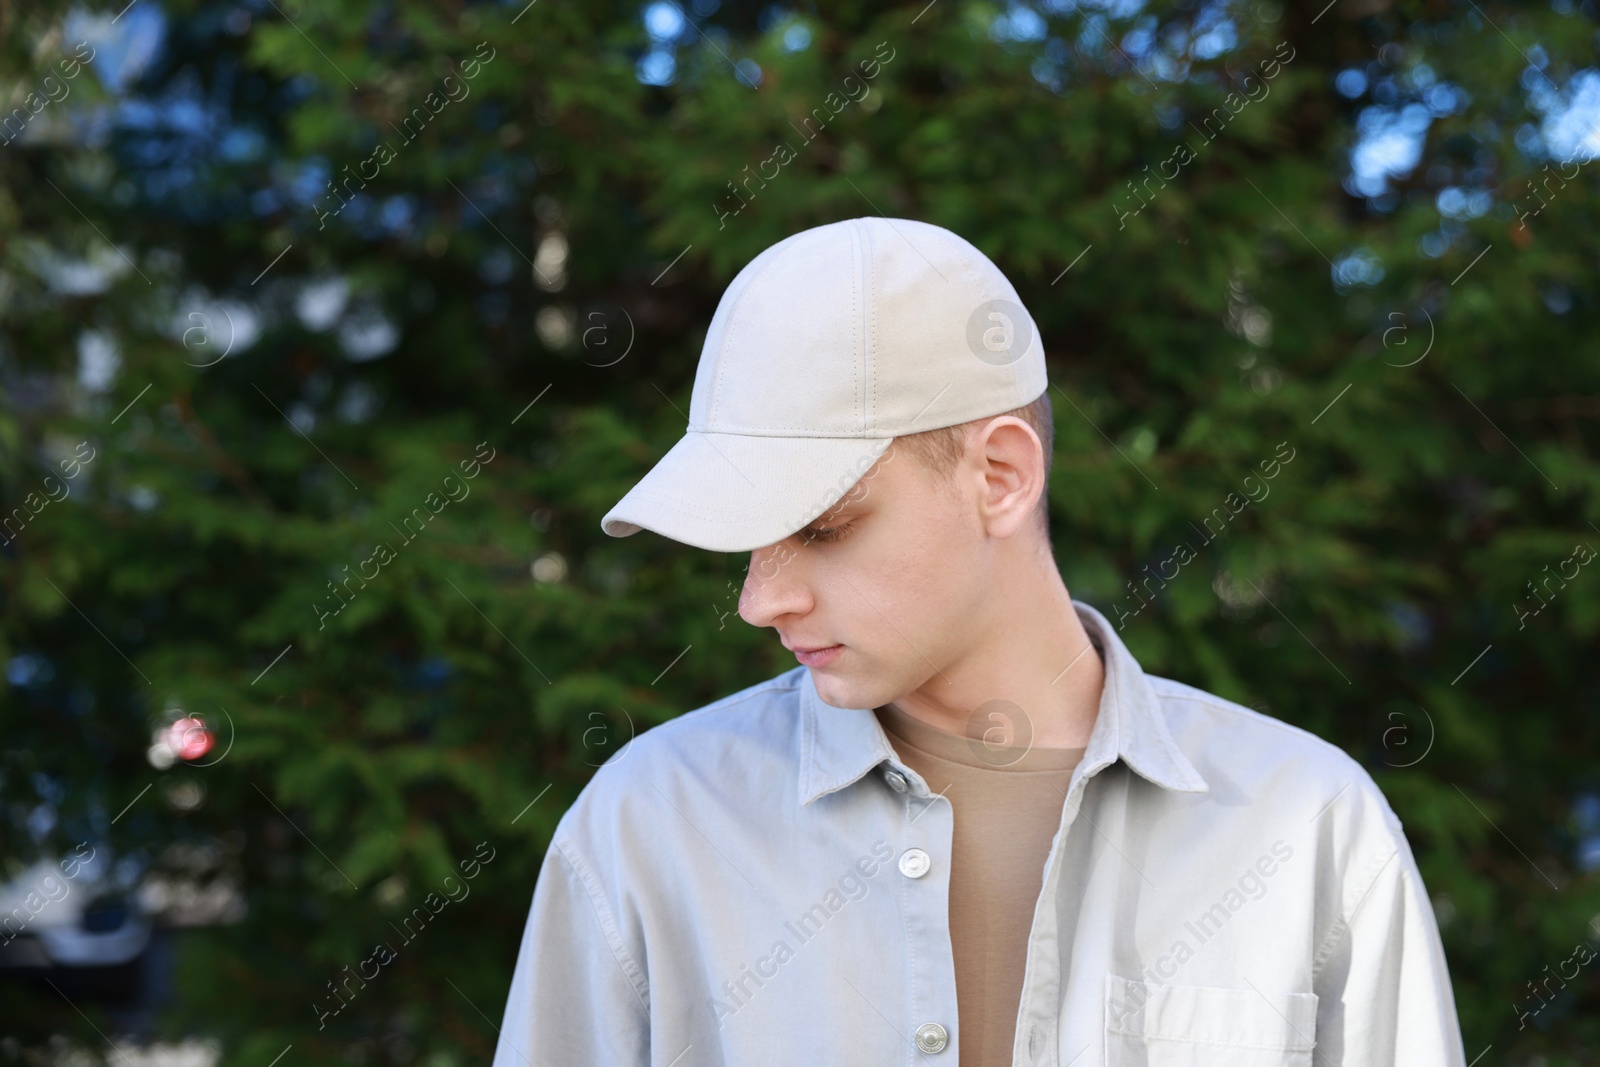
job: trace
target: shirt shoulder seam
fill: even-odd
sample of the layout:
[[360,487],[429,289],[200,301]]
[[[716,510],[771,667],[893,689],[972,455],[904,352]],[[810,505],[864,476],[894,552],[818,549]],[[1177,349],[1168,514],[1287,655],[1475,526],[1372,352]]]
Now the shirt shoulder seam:
[[[1158,676],[1148,676],[1163,700],[1197,703],[1238,716],[1248,717],[1273,728],[1312,740],[1354,761],[1348,752],[1312,731],[1196,688],[1179,681]],[[1167,686],[1179,686],[1191,692],[1172,692]]]
[[620,932],[604,901],[598,882],[593,873],[575,850],[571,850],[568,842],[557,840],[552,842],[562,860],[567,863],[583,885],[614,958],[648,1019],[650,1014],[648,986],[637,963],[622,942]]
[[[1281,731],[1307,738],[1344,757],[1365,773],[1365,769],[1346,751],[1324,738],[1308,730],[1172,679],[1150,676],[1153,685],[1164,700],[1181,701],[1200,704],[1238,716],[1251,718]],[[1399,852],[1399,842],[1393,842],[1391,847],[1372,859],[1362,871],[1359,892],[1352,908],[1348,896],[1341,897],[1339,913],[1313,956],[1312,975],[1314,982],[1330,956],[1350,928],[1350,922],[1383,871]]]

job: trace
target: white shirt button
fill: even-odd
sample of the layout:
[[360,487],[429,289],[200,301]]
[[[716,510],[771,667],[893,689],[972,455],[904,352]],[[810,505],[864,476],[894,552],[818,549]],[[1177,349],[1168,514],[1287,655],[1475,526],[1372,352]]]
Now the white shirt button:
[[898,793],[906,793],[908,786],[905,776],[892,768],[885,771],[885,778],[890,787]]
[[902,853],[899,859],[898,866],[902,874],[909,878],[920,878],[928,872],[931,866],[931,858],[927,852],[919,848],[909,848]]
[[936,1053],[942,1051],[946,1046],[948,1041],[946,1029],[939,1024],[929,1022],[917,1028],[915,1035],[915,1041],[919,1050],[925,1053]]

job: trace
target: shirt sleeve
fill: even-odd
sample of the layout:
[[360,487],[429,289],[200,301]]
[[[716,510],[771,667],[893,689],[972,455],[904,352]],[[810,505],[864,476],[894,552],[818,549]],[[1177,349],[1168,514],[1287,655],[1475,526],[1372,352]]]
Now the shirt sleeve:
[[1363,874],[1351,882],[1342,913],[1318,954],[1313,989],[1317,996],[1316,1062],[1327,1067],[1465,1067],[1462,1041],[1447,965],[1433,910],[1411,851],[1396,820],[1390,827],[1395,849],[1369,862]]
[[542,863],[516,965],[492,1067],[646,1067],[650,1063],[648,988],[636,959],[629,953],[588,866],[577,853],[553,841]]

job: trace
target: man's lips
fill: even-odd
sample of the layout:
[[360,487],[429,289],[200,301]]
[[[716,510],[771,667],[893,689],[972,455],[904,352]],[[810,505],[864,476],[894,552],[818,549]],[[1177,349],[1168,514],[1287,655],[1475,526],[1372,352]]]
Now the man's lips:
[[795,646],[792,650],[801,664],[809,667],[820,668],[826,666],[842,653],[844,647],[841,643],[835,645],[810,648],[803,646]]
[[796,653],[806,653],[822,651],[829,648],[838,647],[837,645],[807,644],[790,644],[787,640],[783,641],[784,647]]

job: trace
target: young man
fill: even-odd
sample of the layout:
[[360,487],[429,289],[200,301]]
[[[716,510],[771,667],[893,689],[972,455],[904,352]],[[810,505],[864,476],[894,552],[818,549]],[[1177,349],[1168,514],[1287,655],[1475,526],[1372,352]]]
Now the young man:
[[601,523],[615,537],[645,529],[716,552],[752,552],[738,613],[751,625],[773,627],[801,665],[640,735],[603,766],[559,823],[535,888],[494,1067],[864,1065],[1465,1067],[1457,1016],[1434,915],[1399,821],[1360,764],[1307,732],[1178,682],[1145,674],[1101,612],[1071,599],[1051,555],[1045,505],[1052,434],[1042,345],[1013,287],[987,258],[951,231],[905,219],[860,218],[803,231],[763,251],[733,279],[714,315],[695,378],[687,433]]

